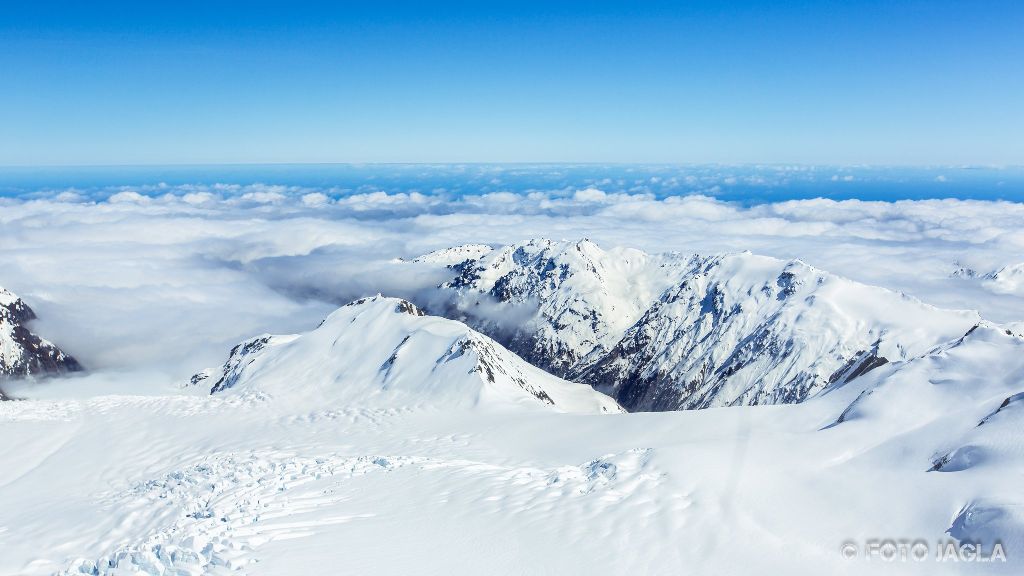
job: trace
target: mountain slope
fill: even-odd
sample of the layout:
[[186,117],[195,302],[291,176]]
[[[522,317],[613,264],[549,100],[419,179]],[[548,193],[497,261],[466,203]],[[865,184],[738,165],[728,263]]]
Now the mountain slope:
[[318,403],[398,406],[485,407],[520,406],[547,407],[566,412],[600,413],[621,411],[614,401],[586,386],[566,382],[531,366],[489,338],[457,322],[427,315],[407,301],[379,296],[355,301],[335,311],[316,329],[303,335],[261,336],[236,346],[224,366],[195,375],[191,384],[209,386],[212,394],[236,390],[253,391],[279,398]]
[[[30,377],[78,371],[81,367],[75,359],[52,344],[29,331],[23,324],[36,318],[35,314],[22,299],[0,286],[0,383],[5,379]],[[0,398],[4,398],[1,391]]]
[[884,363],[916,356],[943,342],[957,338],[980,320],[975,313],[941,310],[886,289],[864,285],[820,271],[800,261],[786,261],[744,253],[710,257],[696,263],[678,285],[667,291],[603,358],[574,372],[572,376],[614,396],[630,410],[664,410],[800,402],[832,383],[850,380]]
[[[939,346],[918,357],[894,363],[858,381],[853,389],[835,394],[851,399],[827,429],[848,428],[852,434],[868,429],[886,439],[874,451],[896,455],[926,473],[946,478],[928,478],[935,482],[951,480],[950,476],[967,476],[984,471],[979,478],[987,478],[984,489],[965,491],[946,533],[962,542],[1021,542],[1024,535],[1024,501],[1019,490],[999,484],[1014,485],[1024,472],[1024,459],[1020,439],[1024,424],[1024,338],[1005,328],[982,321],[962,337]],[[835,403],[830,392],[819,399],[824,403]]]

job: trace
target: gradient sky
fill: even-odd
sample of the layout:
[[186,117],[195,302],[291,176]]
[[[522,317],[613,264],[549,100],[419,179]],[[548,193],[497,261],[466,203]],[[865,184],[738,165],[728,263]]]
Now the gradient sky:
[[5,2],[0,9],[0,165],[280,162],[785,162],[815,164],[1024,164],[1024,3],[1013,1],[892,1],[870,2],[590,2],[575,4],[540,2],[407,3],[403,2],[317,3],[127,2]]

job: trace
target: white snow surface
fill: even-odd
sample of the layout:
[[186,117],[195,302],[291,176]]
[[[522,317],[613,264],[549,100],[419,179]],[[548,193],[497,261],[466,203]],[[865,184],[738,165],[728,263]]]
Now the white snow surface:
[[[323,376],[339,369],[323,356],[323,371],[284,381],[271,376],[288,364],[313,371],[314,363],[285,354],[285,347],[327,336],[331,322],[359,320],[396,301],[381,299],[334,314],[319,330],[279,344],[248,380],[215,395],[193,386],[177,394],[39,399],[1,403],[0,533],[2,574],[602,574],[757,573],[780,574],[1020,574],[1024,460],[1020,442],[1024,372],[1024,340],[988,323],[918,357],[892,363],[803,404],[635,414],[573,414],[503,402],[451,407],[443,403],[381,403],[326,391]],[[850,541],[863,548],[870,539],[921,538],[932,548],[952,537],[966,540],[1003,538],[1008,562],[982,565],[934,560],[898,563],[842,557],[839,547]],[[421,329],[456,337],[453,324],[441,321]]]

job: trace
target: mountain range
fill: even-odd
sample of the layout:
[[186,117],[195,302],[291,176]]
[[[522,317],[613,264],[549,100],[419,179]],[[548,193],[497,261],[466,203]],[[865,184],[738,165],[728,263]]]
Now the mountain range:
[[800,402],[834,384],[851,380],[889,362],[908,359],[964,334],[982,320],[976,312],[938,309],[905,294],[859,283],[817,269],[799,260],[782,260],[744,252],[712,255],[648,254],[635,249],[604,249],[589,240],[561,242],[541,239],[492,249],[477,244],[438,250],[398,265],[445,267],[452,277],[438,286],[425,305],[438,314],[459,320],[489,335],[531,363],[564,378],[593,385],[632,412]]

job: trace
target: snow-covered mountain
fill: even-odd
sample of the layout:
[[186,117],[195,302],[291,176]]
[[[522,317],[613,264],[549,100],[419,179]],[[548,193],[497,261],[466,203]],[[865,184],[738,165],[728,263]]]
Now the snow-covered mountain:
[[213,394],[240,390],[258,392],[279,398],[334,405],[480,407],[521,406],[547,407],[564,412],[599,413],[621,412],[621,408],[610,398],[584,385],[566,382],[523,361],[491,339],[456,321],[428,316],[408,301],[378,296],[354,301],[331,314],[317,329],[303,335],[261,336],[235,346],[224,366],[195,375],[190,383],[209,387]]
[[912,356],[961,335],[980,320],[975,312],[939,310],[902,294],[853,282],[815,269],[800,261],[785,261],[746,253],[711,256],[652,255],[628,249],[603,250],[592,242],[532,240],[472,256],[473,250],[456,248],[432,254],[469,254],[465,261],[443,260],[454,276],[439,287],[446,316],[455,317],[488,334],[535,365],[568,379],[591,384],[614,397],[629,410],[669,410],[743,404],[799,403],[831,383],[854,378],[883,363]]
[[[4,288],[0,287],[0,383],[5,379],[59,374],[82,369],[75,359],[58,348],[50,342],[39,337],[26,328],[24,324],[36,318],[35,312],[20,298]],[[0,400],[4,396],[0,390]]]
[[[457,275],[440,287],[450,300],[446,315],[453,314],[477,328],[500,339],[508,347],[535,365],[562,376],[567,375],[588,356],[595,357],[605,354],[672,282],[685,259],[674,255],[652,256],[635,249],[604,250],[591,241],[561,242],[539,239],[503,247],[449,266]],[[454,248],[433,253],[471,253],[468,249]]]
[[662,410],[800,402],[831,384],[852,379],[882,364],[918,356],[934,346],[964,334],[981,319],[973,312],[940,310],[905,295],[822,272],[798,260],[789,262],[742,252],[696,260],[678,285],[666,291],[608,354],[574,372],[575,377],[613,395],[631,410]]

